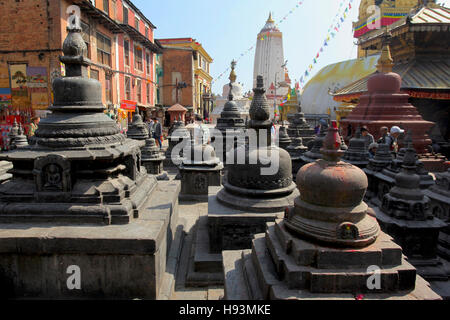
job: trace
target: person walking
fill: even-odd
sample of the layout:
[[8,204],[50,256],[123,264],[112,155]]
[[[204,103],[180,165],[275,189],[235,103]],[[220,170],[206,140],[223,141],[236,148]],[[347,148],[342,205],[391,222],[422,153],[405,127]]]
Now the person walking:
[[30,120],[32,120],[30,124],[30,128],[28,134],[29,138],[30,137],[34,136],[37,129],[40,121],[40,117],[34,117]]
[[389,130],[387,126],[386,128],[385,126],[380,128],[380,137],[377,142],[379,144],[386,144],[386,138],[389,134],[388,135]]
[[393,126],[390,131],[390,135],[387,136],[385,140],[386,140],[386,145],[387,143],[390,147],[391,151],[395,154],[399,153],[398,152],[398,137],[406,131],[403,130],[397,126]]
[[368,150],[370,145],[375,142],[373,135],[370,134],[368,129],[367,126],[363,126],[361,129],[361,134],[365,141],[365,146],[366,150]]
[[161,150],[162,148],[162,127],[157,118],[153,118],[153,137],[156,141],[160,148]]

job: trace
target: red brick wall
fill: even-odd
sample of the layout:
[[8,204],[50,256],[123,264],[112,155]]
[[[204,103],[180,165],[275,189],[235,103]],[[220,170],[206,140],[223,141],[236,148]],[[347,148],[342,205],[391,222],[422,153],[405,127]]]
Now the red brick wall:
[[173,73],[181,73],[181,81],[185,82],[189,85],[186,89],[182,89],[181,94],[181,99],[179,103],[184,106],[193,106],[193,89],[192,85],[193,77],[193,52],[188,50],[168,49],[164,49],[163,58],[163,68],[164,72],[163,83],[163,90],[162,105],[171,106],[176,103],[173,92],[175,83],[173,80]]

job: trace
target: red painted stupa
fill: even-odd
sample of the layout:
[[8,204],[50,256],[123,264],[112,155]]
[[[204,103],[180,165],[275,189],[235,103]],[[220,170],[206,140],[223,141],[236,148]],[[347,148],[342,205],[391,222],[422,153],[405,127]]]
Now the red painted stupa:
[[[346,137],[352,136],[358,127],[367,126],[370,133],[378,140],[380,133],[380,128],[384,126],[390,128],[394,126],[398,126],[407,131],[413,131],[413,144],[419,155],[428,153],[427,146],[431,144],[431,140],[427,133],[435,123],[424,120],[415,107],[408,102],[409,95],[400,92],[402,80],[400,75],[392,72],[393,62],[389,47],[390,37],[388,34],[383,43],[382,53],[377,66],[378,72],[369,78],[368,83],[368,92],[361,96],[359,103],[346,119],[342,120],[340,124]],[[353,132],[349,136],[349,123]]]

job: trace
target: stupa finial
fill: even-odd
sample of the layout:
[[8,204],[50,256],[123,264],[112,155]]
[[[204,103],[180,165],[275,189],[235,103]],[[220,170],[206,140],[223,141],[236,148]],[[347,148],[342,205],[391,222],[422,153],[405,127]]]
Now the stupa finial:
[[339,162],[340,158],[344,153],[341,149],[341,138],[339,134],[339,130],[337,126],[337,122],[332,120],[332,126],[328,128],[328,132],[323,141],[323,146],[321,150],[322,155],[324,160],[332,162]]
[[234,59],[231,63],[231,70],[230,74],[229,79],[231,82],[232,83],[236,82],[237,76],[235,72],[235,68],[237,64],[237,63]]
[[272,17],[272,12],[269,12],[269,17],[267,21],[267,23],[274,23],[275,22]]
[[79,6],[70,6],[67,11],[69,15],[67,28],[68,34],[63,44],[63,50],[64,56],[60,56],[60,61],[66,65],[66,77],[88,77],[88,72],[87,68],[92,62],[86,57],[87,47],[81,35],[80,18]]
[[392,37],[390,33],[386,31],[387,32],[383,35],[382,48],[381,55],[378,61],[377,68],[378,71],[384,73],[388,73],[392,72],[394,64],[393,61],[390,50],[390,44]]

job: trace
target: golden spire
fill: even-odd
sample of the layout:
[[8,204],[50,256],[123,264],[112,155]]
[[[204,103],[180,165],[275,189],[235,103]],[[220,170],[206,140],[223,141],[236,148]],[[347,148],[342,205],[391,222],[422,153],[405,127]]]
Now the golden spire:
[[390,44],[391,35],[387,33],[384,37],[383,41],[383,45],[380,58],[379,58],[377,66],[376,66],[378,71],[383,73],[387,73],[392,72],[394,64],[393,61],[390,50],[389,42]]
[[269,19],[268,17],[267,23],[275,23],[275,22],[272,18],[272,14],[270,11],[269,15]]
[[236,82],[237,76],[234,70],[237,63],[234,59],[231,63],[231,70],[230,74],[229,79],[231,82],[232,83]]

